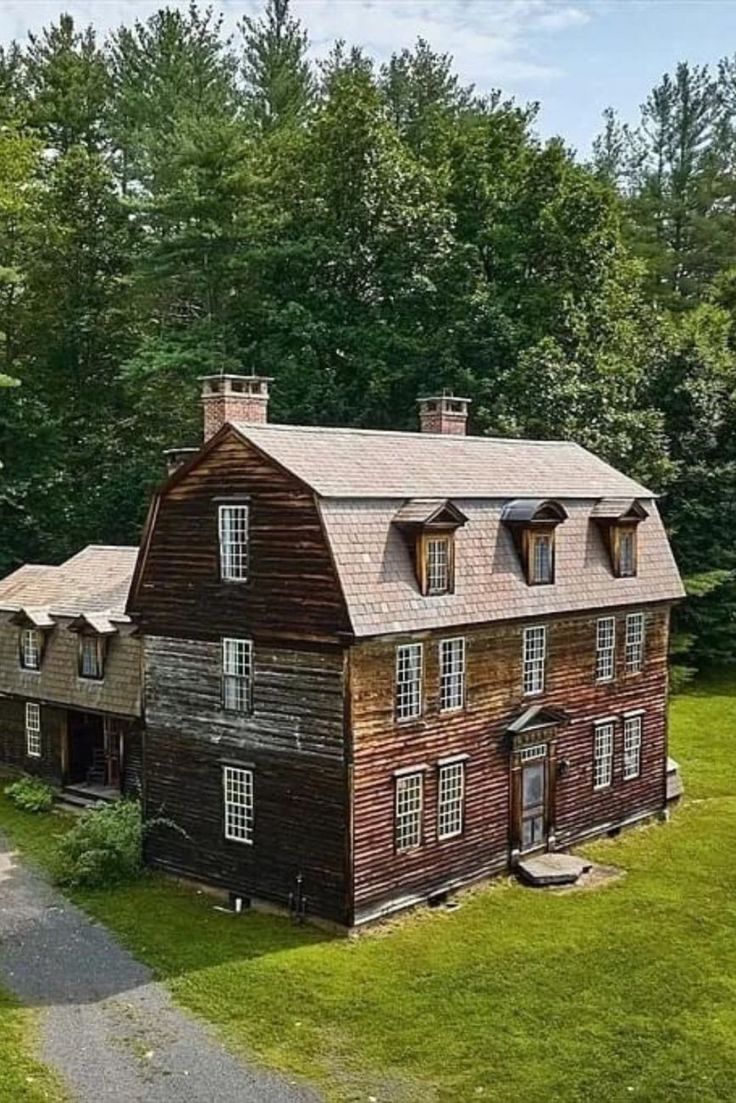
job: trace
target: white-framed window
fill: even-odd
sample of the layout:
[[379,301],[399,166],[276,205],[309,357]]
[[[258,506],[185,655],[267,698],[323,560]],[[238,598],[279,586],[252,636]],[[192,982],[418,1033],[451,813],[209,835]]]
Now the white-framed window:
[[102,680],[104,673],[104,642],[101,637],[82,634],[80,638],[79,674],[83,679]]
[[544,584],[553,582],[553,538],[552,534],[534,533],[531,536],[531,577],[530,581],[534,584]]
[[623,776],[626,781],[640,776],[641,769],[642,730],[643,722],[642,715],[624,717],[624,765]]
[[442,840],[463,834],[464,821],[465,779],[465,761],[440,764],[438,779],[438,794],[437,829],[438,839]]
[[423,649],[421,643],[413,643],[398,646],[396,653],[396,716],[399,721],[418,717],[422,710],[422,669]]
[[440,710],[445,711],[462,708],[465,700],[465,638],[454,638],[440,641],[439,650],[440,682]]
[[625,642],[625,666],[627,673],[636,673],[642,671],[644,655],[644,640],[645,624],[643,612],[637,612],[626,615]]
[[253,643],[250,639],[222,638],[222,707],[227,711],[248,714],[252,708],[253,656]]
[[31,702],[27,702],[25,708],[25,720],[26,752],[29,757],[41,757],[41,736],[40,707],[37,703]]
[[545,679],[546,645],[546,626],[525,627],[523,634],[523,691],[525,695],[529,695],[542,693],[544,689]]
[[637,534],[635,529],[630,528],[621,530],[619,537],[619,577],[630,577],[636,575],[637,565]]
[[610,786],[612,779],[613,755],[614,725],[613,721],[606,721],[595,725],[594,737],[593,787],[597,790]]
[[226,765],[223,768],[224,807],[224,833],[226,839],[249,844],[253,843],[254,801],[253,772],[250,768]]
[[448,593],[450,589],[451,573],[451,537],[444,535],[436,537],[429,537],[426,541],[426,594],[433,595]]
[[537,744],[523,747],[522,747],[519,753],[520,762],[532,761],[537,759],[546,757],[548,752],[547,744]]
[[20,649],[21,665],[25,670],[38,671],[40,667],[42,643],[42,638],[40,630],[33,628],[26,628],[21,630]]
[[395,846],[397,851],[404,851],[419,846],[422,840],[423,772],[416,772],[395,778]]
[[218,521],[219,527],[220,572],[222,579],[228,581],[244,581],[248,578],[249,555],[249,505],[232,503],[219,505]]
[[596,657],[596,681],[601,682],[607,682],[613,680],[615,671],[615,617],[604,617],[597,620]]

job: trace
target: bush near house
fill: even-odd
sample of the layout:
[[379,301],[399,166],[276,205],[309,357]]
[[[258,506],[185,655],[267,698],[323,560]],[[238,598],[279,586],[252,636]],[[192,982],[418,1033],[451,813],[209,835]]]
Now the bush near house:
[[24,776],[5,787],[5,793],[18,808],[27,812],[38,813],[48,812],[53,805],[55,794],[53,787],[40,779],[30,776]]
[[60,885],[77,888],[101,888],[130,881],[141,873],[143,866],[142,844],[144,831],[140,802],[133,800],[125,800],[109,804],[101,804],[84,812],[74,826],[58,841],[53,870],[55,879]]

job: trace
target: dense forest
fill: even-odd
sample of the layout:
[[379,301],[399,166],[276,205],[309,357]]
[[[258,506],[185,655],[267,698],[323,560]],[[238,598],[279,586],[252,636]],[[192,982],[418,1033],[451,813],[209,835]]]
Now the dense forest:
[[589,164],[558,140],[542,142],[535,133],[535,107],[461,86],[448,59],[421,40],[379,67],[358,49],[339,41],[318,66],[309,62],[307,33],[282,0],[270,0],[260,18],[245,18],[230,39],[211,9],[163,10],[102,40],[67,16],[0,55],[0,572],[28,559],[57,562],[86,542],[135,542],[152,485],[163,476],[162,448],[197,442],[197,376],[211,371],[256,370],[276,377],[271,411],[276,421],[414,428],[416,394],[447,385],[473,398],[473,432],[577,439],[657,490],[692,597],[680,615],[675,649],[682,667],[736,656],[736,188],[736,58],[725,58],[712,71],[682,63],[646,97],[637,126],[625,125],[609,110]]

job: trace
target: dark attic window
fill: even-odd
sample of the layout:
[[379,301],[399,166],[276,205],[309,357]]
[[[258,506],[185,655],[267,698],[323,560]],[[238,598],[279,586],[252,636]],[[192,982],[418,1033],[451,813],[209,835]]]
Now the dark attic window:
[[419,591],[426,596],[437,596],[454,592],[456,566],[455,531],[466,523],[467,517],[449,500],[413,499],[406,502],[394,518],[394,522],[402,533],[413,561]]
[[638,500],[624,500],[602,499],[593,507],[592,520],[599,530],[607,553],[612,573],[617,578],[636,577],[639,567],[638,525],[649,515],[643,505]]
[[549,585],[555,582],[555,539],[556,527],[567,519],[567,513],[561,504],[553,500],[517,499],[505,504],[501,518],[509,531],[526,581],[528,585]]

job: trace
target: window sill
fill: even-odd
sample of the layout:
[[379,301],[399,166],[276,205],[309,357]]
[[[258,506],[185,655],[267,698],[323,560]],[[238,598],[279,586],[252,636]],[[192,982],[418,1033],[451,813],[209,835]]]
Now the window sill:
[[236,838],[229,836],[225,835],[224,840],[229,843],[234,843],[239,845],[252,846],[254,845],[254,840]]

